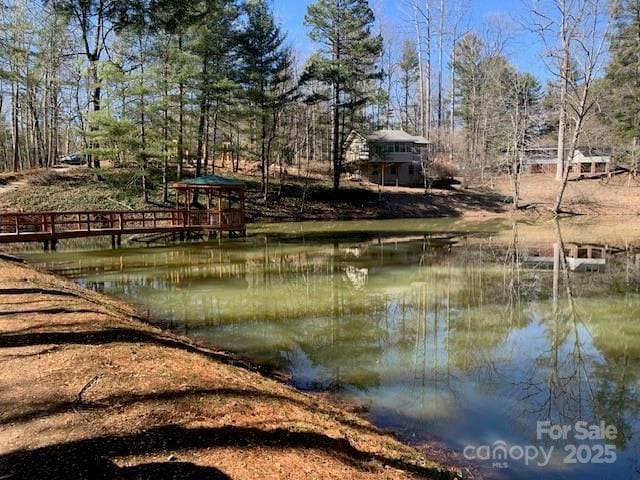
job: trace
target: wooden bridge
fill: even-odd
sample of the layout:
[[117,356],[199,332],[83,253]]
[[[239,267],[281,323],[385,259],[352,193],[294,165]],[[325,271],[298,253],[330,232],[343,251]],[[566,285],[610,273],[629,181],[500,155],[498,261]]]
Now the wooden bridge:
[[[101,236],[111,236],[113,246],[120,244],[122,235],[144,234],[177,233],[182,237],[189,232],[214,232],[221,236],[224,232],[245,234],[245,184],[239,180],[213,175],[175,182],[172,186],[176,192],[175,209],[113,211],[37,212],[26,213],[4,212],[0,213],[0,243],[35,242],[44,242],[45,248],[55,248],[58,240],[65,239]],[[200,203],[199,198],[207,201],[204,205]]]
[[29,242],[43,242],[54,247],[58,240],[64,239],[103,236],[110,236],[119,243],[121,236],[126,235],[149,233],[176,233],[182,235],[191,232],[233,232],[244,234],[245,230],[244,213],[243,209],[231,209],[177,210],[108,211],[54,212],[22,213],[0,213],[0,243]]

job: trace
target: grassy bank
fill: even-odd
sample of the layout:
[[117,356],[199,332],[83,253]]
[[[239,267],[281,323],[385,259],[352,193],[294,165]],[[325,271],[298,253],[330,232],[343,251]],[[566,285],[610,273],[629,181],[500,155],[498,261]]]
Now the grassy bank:
[[45,478],[49,479],[144,478],[164,479],[243,478],[453,478],[453,474],[373,427],[357,415],[337,407],[322,397],[303,394],[280,382],[262,375],[256,368],[222,352],[200,346],[137,321],[132,307],[92,292],[86,291],[67,281],[0,259],[0,360],[3,366],[0,376],[0,404],[0,477],[7,479]]

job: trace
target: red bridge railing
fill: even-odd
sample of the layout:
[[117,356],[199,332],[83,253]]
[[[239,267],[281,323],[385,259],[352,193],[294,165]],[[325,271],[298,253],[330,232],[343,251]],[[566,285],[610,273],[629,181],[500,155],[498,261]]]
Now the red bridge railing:
[[0,243],[47,240],[105,235],[117,235],[143,233],[182,232],[204,230],[245,231],[244,213],[242,209],[224,209],[222,210],[173,210],[109,211],[50,212],[28,213],[0,213]]

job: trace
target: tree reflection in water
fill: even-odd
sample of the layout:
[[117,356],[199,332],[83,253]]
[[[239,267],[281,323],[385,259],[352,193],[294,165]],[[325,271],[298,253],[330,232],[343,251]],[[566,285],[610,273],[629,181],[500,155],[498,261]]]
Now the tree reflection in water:
[[132,299],[166,325],[267,364],[289,371],[300,388],[327,389],[367,403],[375,420],[413,439],[435,438],[458,450],[467,442],[499,438],[527,445],[535,435],[535,420],[564,424],[605,420],[619,428],[618,445],[631,453],[638,447],[640,360],[640,264],[634,247],[637,237],[618,245],[602,244],[603,260],[575,259],[583,251],[596,251],[596,246],[565,245],[559,222],[551,230],[553,240],[537,243],[527,233],[528,225],[514,223],[494,234],[464,234],[436,231],[326,234],[295,236],[266,236],[221,244],[170,245],[161,248],[35,255],[33,259],[94,289]]

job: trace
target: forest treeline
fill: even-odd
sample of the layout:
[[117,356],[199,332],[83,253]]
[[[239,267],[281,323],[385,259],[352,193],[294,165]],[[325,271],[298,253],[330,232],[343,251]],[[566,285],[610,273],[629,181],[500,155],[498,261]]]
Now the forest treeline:
[[[3,0],[0,21],[0,171],[52,166],[62,155],[85,153],[91,167],[99,168],[104,161],[135,168],[146,196],[149,169],[162,170],[165,180],[193,166],[196,175],[212,174],[219,165],[235,170],[246,164],[260,172],[265,199],[269,190],[269,178],[296,166],[299,173],[318,167],[332,175],[334,187],[339,188],[347,137],[353,128],[364,132],[382,128],[398,128],[427,137],[435,145],[432,157],[456,167],[467,181],[498,172],[511,173],[516,208],[523,150],[538,145],[558,146],[558,179],[566,186],[568,160],[580,144],[614,150],[621,162],[637,167],[640,130],[640,0],[547,0],[536,2],[518,19],[489,18],[483,25],[471,24],[467,5],[456,0],[409,0],[396,5],[393,18],[377,17],[367,0],[317,0],[308,6],[304,23],[313,52],[305,59],[289,40],[266,0]],[[515,67],[514,46],[534,39],[539,48],[531,50],[532,63],[540,62],[547,71],[544,80]],[[555,210],[559,210],[563,191],[560,187]]]

